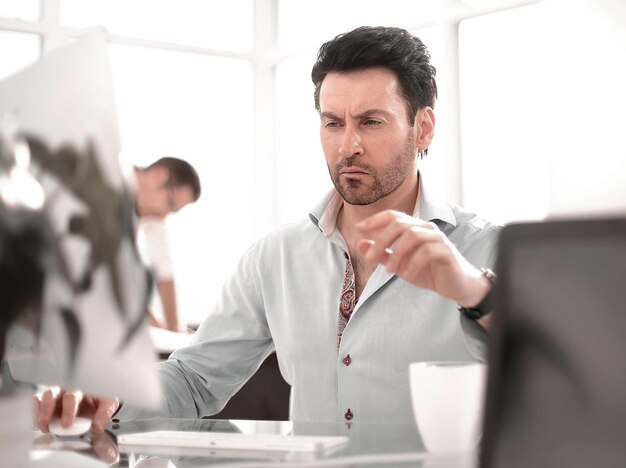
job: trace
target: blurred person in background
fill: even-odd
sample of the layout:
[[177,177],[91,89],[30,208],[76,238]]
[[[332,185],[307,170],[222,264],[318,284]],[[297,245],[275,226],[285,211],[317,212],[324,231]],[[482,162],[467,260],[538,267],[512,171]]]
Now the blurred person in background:
[[146,167],[135,167],[134,172],[136,207],[136,213],[138,217],[138,237],[140,252],[152,269],[164,319],[160,320],[149,310],[150,321],[152,325],[173,331],[182,332],[188,331],[184,322],[181,318],[177,307],[176,290],[172,260],[169,249],[166,224],[166,217],[177,212],[186,206],[198,200],[201,192],[200,180],[196,170],[186,161],[172,157],[163,157]]

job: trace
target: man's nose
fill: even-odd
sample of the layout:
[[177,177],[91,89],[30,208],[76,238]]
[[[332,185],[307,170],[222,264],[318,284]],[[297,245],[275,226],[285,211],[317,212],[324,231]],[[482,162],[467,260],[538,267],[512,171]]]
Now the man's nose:
[[346,125],[340,144],[339,151],[340,157],[347,158],[362,154],[363,150],[361,144],[361,138],[358,132],[355,128]]

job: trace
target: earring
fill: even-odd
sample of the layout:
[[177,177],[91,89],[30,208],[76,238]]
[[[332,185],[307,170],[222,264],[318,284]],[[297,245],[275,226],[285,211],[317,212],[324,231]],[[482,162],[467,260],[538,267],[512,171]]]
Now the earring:
[[418,152],[418,156],[420,159],[424,159],[427,155],[428,151],[428,148],[424,148],[426,149],[419,149]]

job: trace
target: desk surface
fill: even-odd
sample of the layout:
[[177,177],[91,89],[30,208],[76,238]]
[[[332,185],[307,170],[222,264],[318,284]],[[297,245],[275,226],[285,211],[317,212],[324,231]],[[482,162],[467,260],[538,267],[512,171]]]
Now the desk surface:
[[[288,467],[367,466],[443,468],[473,468],[477,466],[475,454],[460,456],[435,456],[424,451],[415,426],[411,424],[308,423],[298,422],[222,420],[151,419],[109,425],[109,432],[97,437],[89,436],[77,441],[63,441],[64,447],[50,435],[41,436],[35,444],[35,450],[55,450],[78,451],[87,456],[106,461],[100,466],[129,467],[136,468],[155,467],[172,468],[218,466],[233,468],[270,466]],[[179,449],[163,447],[141,448],[120,448],[115,444],[116,436],[120,434],[155,430],[208,431],[254,433],[262,433],[331,436],[346,436],[350,439],[348,444],[331,452],[322,454],[282,453],[267,453],[247,451],[199,449]]]

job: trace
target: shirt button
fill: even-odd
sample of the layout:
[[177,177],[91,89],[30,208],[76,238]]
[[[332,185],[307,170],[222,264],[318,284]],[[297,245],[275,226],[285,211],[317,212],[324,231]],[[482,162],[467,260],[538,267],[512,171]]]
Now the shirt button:
[[344,357],[343,362],[345,366],[349,366],[351,364],[352,360],[349,354]]
[[349,421],[353,419],[353,414],[349,407],[348,409],[344,415],[345,419]]

